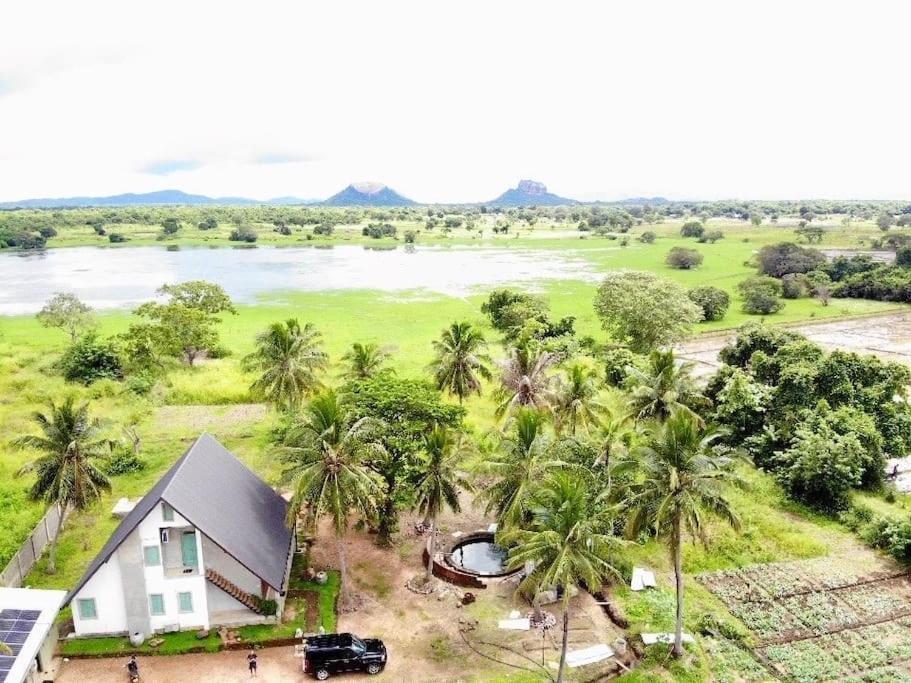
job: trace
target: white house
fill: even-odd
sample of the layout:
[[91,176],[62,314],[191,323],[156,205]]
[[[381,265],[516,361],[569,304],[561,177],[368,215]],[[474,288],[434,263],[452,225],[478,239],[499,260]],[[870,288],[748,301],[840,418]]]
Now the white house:
[[287,502],[209,435],[203,434],[126,516],[65,601],[71,603],[76,636],[141,634],[265,622],[262,601],[274,600],[281,615],[293,550],[293,533],[286,527]]

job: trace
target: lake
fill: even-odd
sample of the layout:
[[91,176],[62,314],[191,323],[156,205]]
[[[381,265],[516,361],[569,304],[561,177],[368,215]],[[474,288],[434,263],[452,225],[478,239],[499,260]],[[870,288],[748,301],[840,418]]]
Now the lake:
[[478,247],[415,247],[373,248],[356,245],[341,245],[328,247],[144,247],[110,248],[86,247],[53,249],[37,253],[23,252],[0,254],[0,316],[36,313],[55,292],[71,292],[96,309],[128,307],[155,298],[155,290],[163,284],[199,279],[219,283],[236,302],[251,303],[268,292],[362,289],[389,291],[419,290],[462,297],[477,289],[509,284],[531,287],[539,281],[560,279],[593,280],[597,275],[589,262],[571,251]]

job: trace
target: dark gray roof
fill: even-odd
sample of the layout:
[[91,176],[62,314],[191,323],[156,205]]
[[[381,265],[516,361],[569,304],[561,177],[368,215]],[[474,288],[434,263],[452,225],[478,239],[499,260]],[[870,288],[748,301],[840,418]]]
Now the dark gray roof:
[[111,556],[134,529],[160,501],[164,501],[247,569],[278,591],[283,591],[288,557],[291,549],[292,534],[286,525],[288,503],[210,435],[202,434],[122,521],[66,599],[66,604]]

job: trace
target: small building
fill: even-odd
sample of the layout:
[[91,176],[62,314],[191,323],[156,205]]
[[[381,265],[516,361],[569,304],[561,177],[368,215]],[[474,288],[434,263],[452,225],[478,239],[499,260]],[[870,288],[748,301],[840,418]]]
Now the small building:
[[293,535],[286,525],[288,503],[210,435],[202,434],[141,501],[128,512],[106,544],[65,600],[71,605],[76,636],[139,634],[146,636],[156,633],[267,622],[271,606],[281,615],[293,551]]
[[0,641],[8,647],[10,654],[5,649],[0,654],[0,683],[39,683],[53,679],[54,672],[53,659],[58,633],[55,621],[66,596],[65,591],[18,588],[0,588]]

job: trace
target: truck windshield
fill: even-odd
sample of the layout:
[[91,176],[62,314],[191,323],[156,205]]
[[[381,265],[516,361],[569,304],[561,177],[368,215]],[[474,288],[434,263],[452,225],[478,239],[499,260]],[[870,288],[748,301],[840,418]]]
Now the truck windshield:
[[364,654],[366,651],[366,646],[362,640],[355,636],[352,636],[352,646],[355,652],[360,655]]

